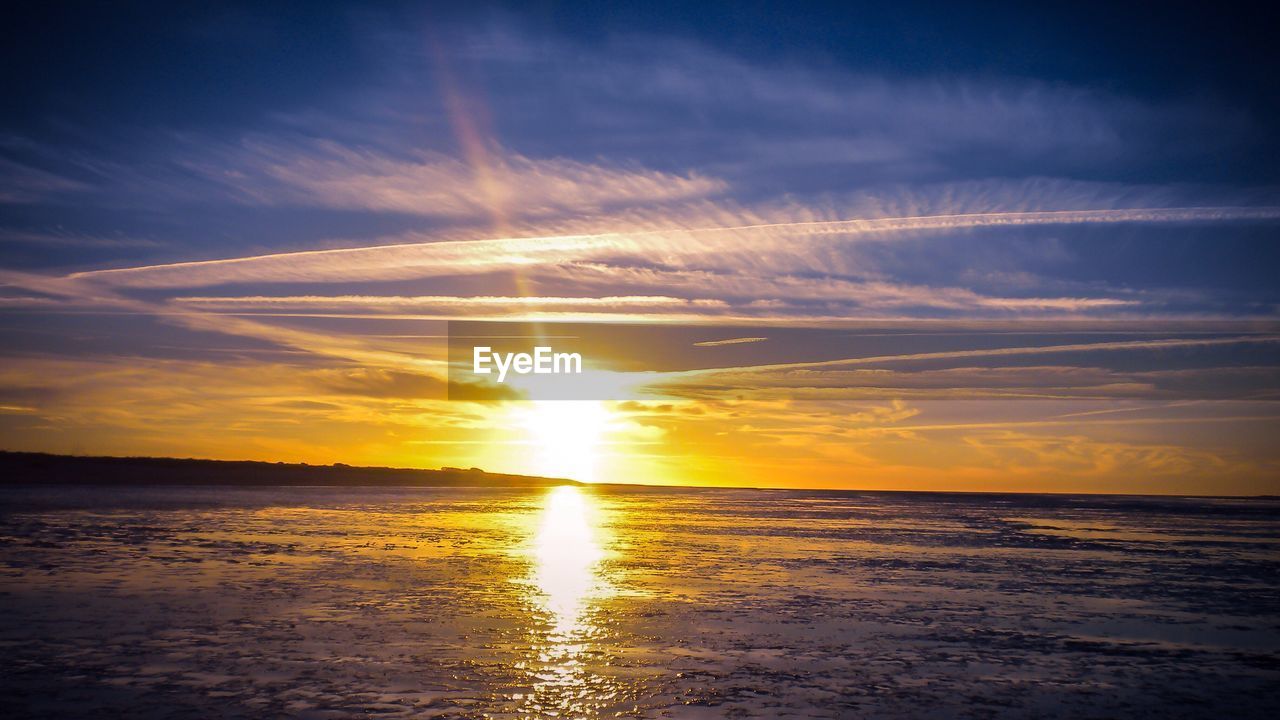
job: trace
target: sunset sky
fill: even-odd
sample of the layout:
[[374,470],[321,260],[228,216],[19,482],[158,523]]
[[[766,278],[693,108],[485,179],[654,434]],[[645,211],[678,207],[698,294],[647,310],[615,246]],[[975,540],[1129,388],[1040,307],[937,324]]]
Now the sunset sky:
[[[418,467],[461,466],[600,481],[840,488],[1230,494],[1280,493],[1280,83],[1270,26],[1249,16],[1072,4],[1061,11],[898,3],[889,8],[638,3],[604,12],[566,5],[304,4],[268,11],[249,3],[193,8],[131,4],[32,11],[7,23],[0,149],[0,449],[90,454],[149,455]],[[625,394],[576,404],[446,400],[447,319],[629,323],[595,360],[630,377]]]

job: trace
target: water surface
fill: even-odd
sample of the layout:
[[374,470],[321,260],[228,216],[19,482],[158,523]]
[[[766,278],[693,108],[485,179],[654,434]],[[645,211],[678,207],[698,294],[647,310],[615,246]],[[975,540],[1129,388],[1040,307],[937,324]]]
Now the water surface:
[[1280,502],[1257,500],[592,488],[547,490],[342,488],[6,489],[0,504],[0,709],[6,717],[250,718],[431,717],[491,718],[716,717],[1269,717],[1280,693]]

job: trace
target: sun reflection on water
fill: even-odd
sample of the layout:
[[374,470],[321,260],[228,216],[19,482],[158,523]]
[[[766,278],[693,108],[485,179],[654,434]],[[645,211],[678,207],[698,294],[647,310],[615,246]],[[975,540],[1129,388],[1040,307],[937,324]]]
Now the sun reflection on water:
[[538,530],[533,543],[533,585],[536,590],[536,601],[546,620],[545,628],[536,632],[530,666],[532,692],[524,698],[524,711],[527,716],[582,718],[595,717],[599,710],[618,701],[620,688],[617,682],[601,673],[601,655],[592,649],[604,630],[598,620],[598,601],[608,594],[609,587],[602,575],[600,564],[604,554],[598,536],[598,510],[591,495],[577,487],[566,486],[553,489],[547,494]]
[[581,628],[584,601],[598,583],[596,568],[602,554],[596,539],[590,510],[584,493],[576,487],[564,486],[552,489],[548,494],[541,525],[535,540],[536,584],[545,597],[544,608],[553,618],[554,635],[571,635]]

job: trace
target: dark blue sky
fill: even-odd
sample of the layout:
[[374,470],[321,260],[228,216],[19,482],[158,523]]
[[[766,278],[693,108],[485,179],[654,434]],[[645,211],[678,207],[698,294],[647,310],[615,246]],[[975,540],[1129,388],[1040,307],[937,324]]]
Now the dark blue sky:
[[447,37],[495,21],[584,45],[606,44],[618,36],[641,35],[681,39],[757,60],[802,62],[905,77],[944,74],[984,74],[1066,82],[1151,97],[1202,96],[1244,106],[1254,112],[1274,112],[1277,103],[1276,52],[1267,20],[1256,4],[1163,3],[1159,5],[1103,3],[882,3],[553,3],[302,3],[221,3],[185,8],[166,3],[31,3],[10,13],[7,19],[5,83],[15,100],[10,119],[37,123],[55,113],[103,113],[99,120],[196,123],[224,120],[251,121],[258,112],[314,101],[336,85],[361,81],[381,63],[376,51],[365,42],[367,34],[385,29]]

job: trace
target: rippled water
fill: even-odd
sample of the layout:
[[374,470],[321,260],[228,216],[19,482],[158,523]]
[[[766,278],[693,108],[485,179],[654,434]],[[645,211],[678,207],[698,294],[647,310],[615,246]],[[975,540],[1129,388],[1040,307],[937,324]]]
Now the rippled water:
[[312,488],[246,489],[8,489],[0,503],[0,713],[7,717],[744,717],[1264,717],[1280,702],[1280,503],[1270,501],[600,488],[535,490]]

